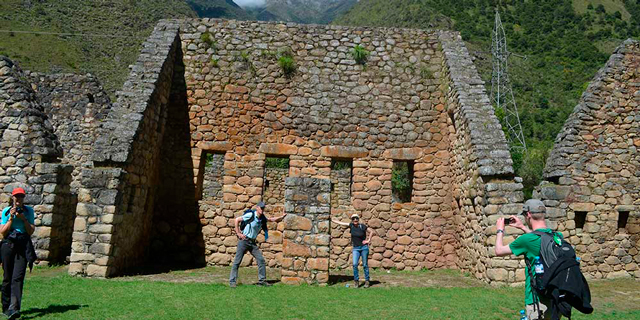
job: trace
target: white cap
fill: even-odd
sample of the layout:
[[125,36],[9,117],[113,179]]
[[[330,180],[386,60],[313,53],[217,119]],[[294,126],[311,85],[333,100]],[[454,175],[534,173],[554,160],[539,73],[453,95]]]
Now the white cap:
[[357,218],[359,220],[360,217],[359,216],[357,213],[355,213],[351,215],[351,219]]

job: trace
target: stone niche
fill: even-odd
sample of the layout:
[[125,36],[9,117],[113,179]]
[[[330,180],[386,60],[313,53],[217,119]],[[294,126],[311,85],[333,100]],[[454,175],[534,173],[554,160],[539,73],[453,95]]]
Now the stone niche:
[[618,47],[605,65],[596,75],[558,135],[544,171],[544,180],[533,195],[545,201],[550,227],[561,231],[571,244],[575,246],[577,255],[581,257],[581,269],[588,277],[597,278],[640,277],[640,210],[640,157],[637,150],[640,146],[639,128],[640,114],[640,42],[628,39]]

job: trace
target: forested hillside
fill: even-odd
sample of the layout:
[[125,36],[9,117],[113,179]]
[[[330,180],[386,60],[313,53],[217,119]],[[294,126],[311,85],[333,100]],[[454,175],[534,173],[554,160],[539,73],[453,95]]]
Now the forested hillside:
[[494,26],[495,8],[499,9],[507,36],[510,51],[526,57],[512,56],[510,62],[510,74],[529,151],[527,155],[513,154],[516,165],[517,174],[524,178],[527,194],[539,183],[545,160],[556,136],[590,80],[619,43],[629,37],[637,37],[640,32],[640,1],[636,0],[509,0],[505,1],[487,0],[460,0],[456,1],[440,0],[362,0],[335,22],[335,24],[426,28],[447,26],[446,20],[451,19],[451,28],[460,31],[475,58],[480,74],[487,83],[487,90],[491,90],[491,33]]
[[[85,0],[55,0],[47,1],[25,0],[0,0],[0,30],[13,30],[42,32],[44,34],[29,34],[18,32],[0,33],[0,55],[6,55],[20,63],[23,68],[41,72],[56,72],[91,73],[98,76],[106,89],[112,93],[121,87],[128,73],[128,66],[136,60],[142,43],[150,33],[158,20],[171,17],[196,17],[196,14],[185,1],[167,0],[125,0],[107,1]],[[57,35],[48,33],[63,33],[67,35]]]

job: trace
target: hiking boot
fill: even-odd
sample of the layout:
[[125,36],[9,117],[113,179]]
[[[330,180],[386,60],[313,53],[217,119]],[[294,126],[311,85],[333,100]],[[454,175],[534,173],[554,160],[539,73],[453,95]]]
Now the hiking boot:
[[236,288],[237,284],[236,286],[236,283],[230,283],[229,286],[231,288]]
[[359,286],[359,282],[360,281],[356,280],[354,282],[354,288],[358,288]]
[[258,286],[265,287],[270,287],[273,285],[267,282],[259,282],[255,284]]
[[367,281],[365,281],[364,288],[369,288],[370,287],[370,283],[367,279]]
[[16,310],[7,310],[4,314],[7,318],[8,319],[13,320],[11,319],[16,319],[20,317],[20,312]]

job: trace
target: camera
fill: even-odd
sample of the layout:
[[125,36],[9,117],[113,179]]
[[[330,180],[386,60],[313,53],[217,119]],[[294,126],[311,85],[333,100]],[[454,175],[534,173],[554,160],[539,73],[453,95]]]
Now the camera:
[[509,218],[505,218],[504,222],[506,223],[504,224],[511,224],[516,222],[515,218],[507,217]]

